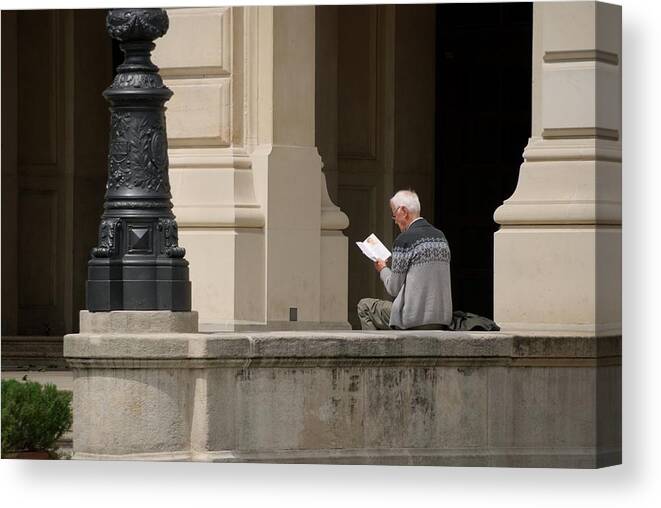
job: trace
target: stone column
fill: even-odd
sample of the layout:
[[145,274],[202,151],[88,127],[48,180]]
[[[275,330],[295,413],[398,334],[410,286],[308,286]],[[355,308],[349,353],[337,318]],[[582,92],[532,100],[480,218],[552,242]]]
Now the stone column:
[[533,47],[533,104],[532,135],[526,149],[516,192],[495,212],[495,220],[502,226],[495,236],[494,317],[504,330],[540,330],[602,334],[621,334],[621,10],[619,6],[590,2],[546,2],[534,4]]
[[347,241],[342,232],[349,220],[329,199],[321,170],[321,161],[315,145],[314,101],[315,97],[315,20],[313,7],[253,7],[247,8],[216,8],[170,9],[171,27],[168,37],[153,55],[175,96],[169,105],[171,174],[180,233],[192,264],[193,304],[200,313],[201,329],[211,330],[346,327]]
[[249,56],[255,64],[256,94],[258,107],[256,121],[252,126],[254,137],[253,158],[256,173],[258,193],[266,211],[266,295],[267,321],[270,329],[347,328],[347,288],[348,266],[347,240],[341,231],[348,226],[348,218],[330,201],[322,171],[322,162],[315,144],[315,6],[263,7],[246,9],[251,45]]

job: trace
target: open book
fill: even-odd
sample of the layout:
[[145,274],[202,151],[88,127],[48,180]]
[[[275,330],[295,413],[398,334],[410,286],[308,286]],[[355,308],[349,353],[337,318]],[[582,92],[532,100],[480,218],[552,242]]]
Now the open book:
[[387,260],[391,255],[391,253],[374,234],[370,234],[363,242],[356,242],[357,245],[366,256],[374,262],[378,259]]

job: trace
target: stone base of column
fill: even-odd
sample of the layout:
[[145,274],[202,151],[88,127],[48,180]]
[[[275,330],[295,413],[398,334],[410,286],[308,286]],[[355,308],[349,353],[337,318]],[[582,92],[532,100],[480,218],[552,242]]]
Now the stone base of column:
[[190,353],[187,337],[198,336],[198,312],[146,311],[128,311],[96,312],[80,311],[80,334],[65,335],[64,340],[64,354],[74,375],[73,423],[74,453],[99,458],[104,455],[119,456],[123,454],[165,453],[169,460],[175,460],[179,452],[190,450],[190,430],[193,395],[190,372],[183,366]]
[[[621,337],[525,336],[502,333],[467,333],[438,331],[217,333],[172,333],[153,328],[153,333],[138,333],[131,324],[143,318],[131,315],[95,324],[81,334],[65,336],[65,354],[74,372],[74,459],[121,460],[174,460],[224,462],[266,462],[592,468],[621,463]],[[109,323],[113,333],[101,332]]]
[[494,214],[494,220],[502,226],[494,235],[494,319],[504,332],[535,331],[550,333],[579,333],[601,335],[621,334],[621,143],[612,140],[596,139],[550,139],[533,137],[526,148],[516,191]]
[[617,226],[567,225],[530,226],[504,226],[494,235],[494,257],[497,268],[494,275],[494,318],[503,331],[570,333],[601,335],[616,335],[621,333],[621,228]]

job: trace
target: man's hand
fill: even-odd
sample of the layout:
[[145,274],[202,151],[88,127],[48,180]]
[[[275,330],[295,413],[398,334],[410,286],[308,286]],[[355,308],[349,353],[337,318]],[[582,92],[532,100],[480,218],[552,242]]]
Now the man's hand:
[[385,261],[381,259],[377,259],[375,262],[375,269],[379,272],[384,268],[387,266],[386,261]]

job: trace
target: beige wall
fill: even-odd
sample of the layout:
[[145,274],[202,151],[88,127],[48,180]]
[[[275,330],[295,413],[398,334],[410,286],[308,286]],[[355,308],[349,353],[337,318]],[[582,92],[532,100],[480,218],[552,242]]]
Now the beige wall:
[[160,68],[166,84],[175,93],[166,106],[171,179],[174,208],[180,230],[180,243],[186,247],[193,290],[193,308],[199,311],[202,322],[230,323],[238,319],[250,322],[262,322],[264,318],[264,302],[259,298],[250,299],[244,296],[244,287],[250,287],[255,295],[263,293],[264,251],[264,211],[255,198],[251,161],[246,149],[242,115],[233,115],[233,105],[243,105],[245,93],[242,76],[243,48],[243,27],[240,19],[233,19],[231,7],[169,9],[170,27],[166,36],[157,40],[153,60]]
[[495,235],[494,300],[496,321],[505,329],[535,329],[597,333],[621,333],[621,7],[591,2],[555,2],[534,4],[533,87],[533,133],[525,152],[517,190],[495,213],[495,219],[502,227]]
[[[314,143],[315,123],[315,20],[313,7],[282,7],[169,9],[171,31],[158,43],[153,57],[174,94],[167,113],[174,209],[180,228],[180,238],[190,260],[194,308],[199,312],[202,329],[346,327],[346,239],[341,232],[347,225],[347,217],[329,199],[322,176],[320,158]],[[290,321],[290,308],[297,309],[297,322]]]

